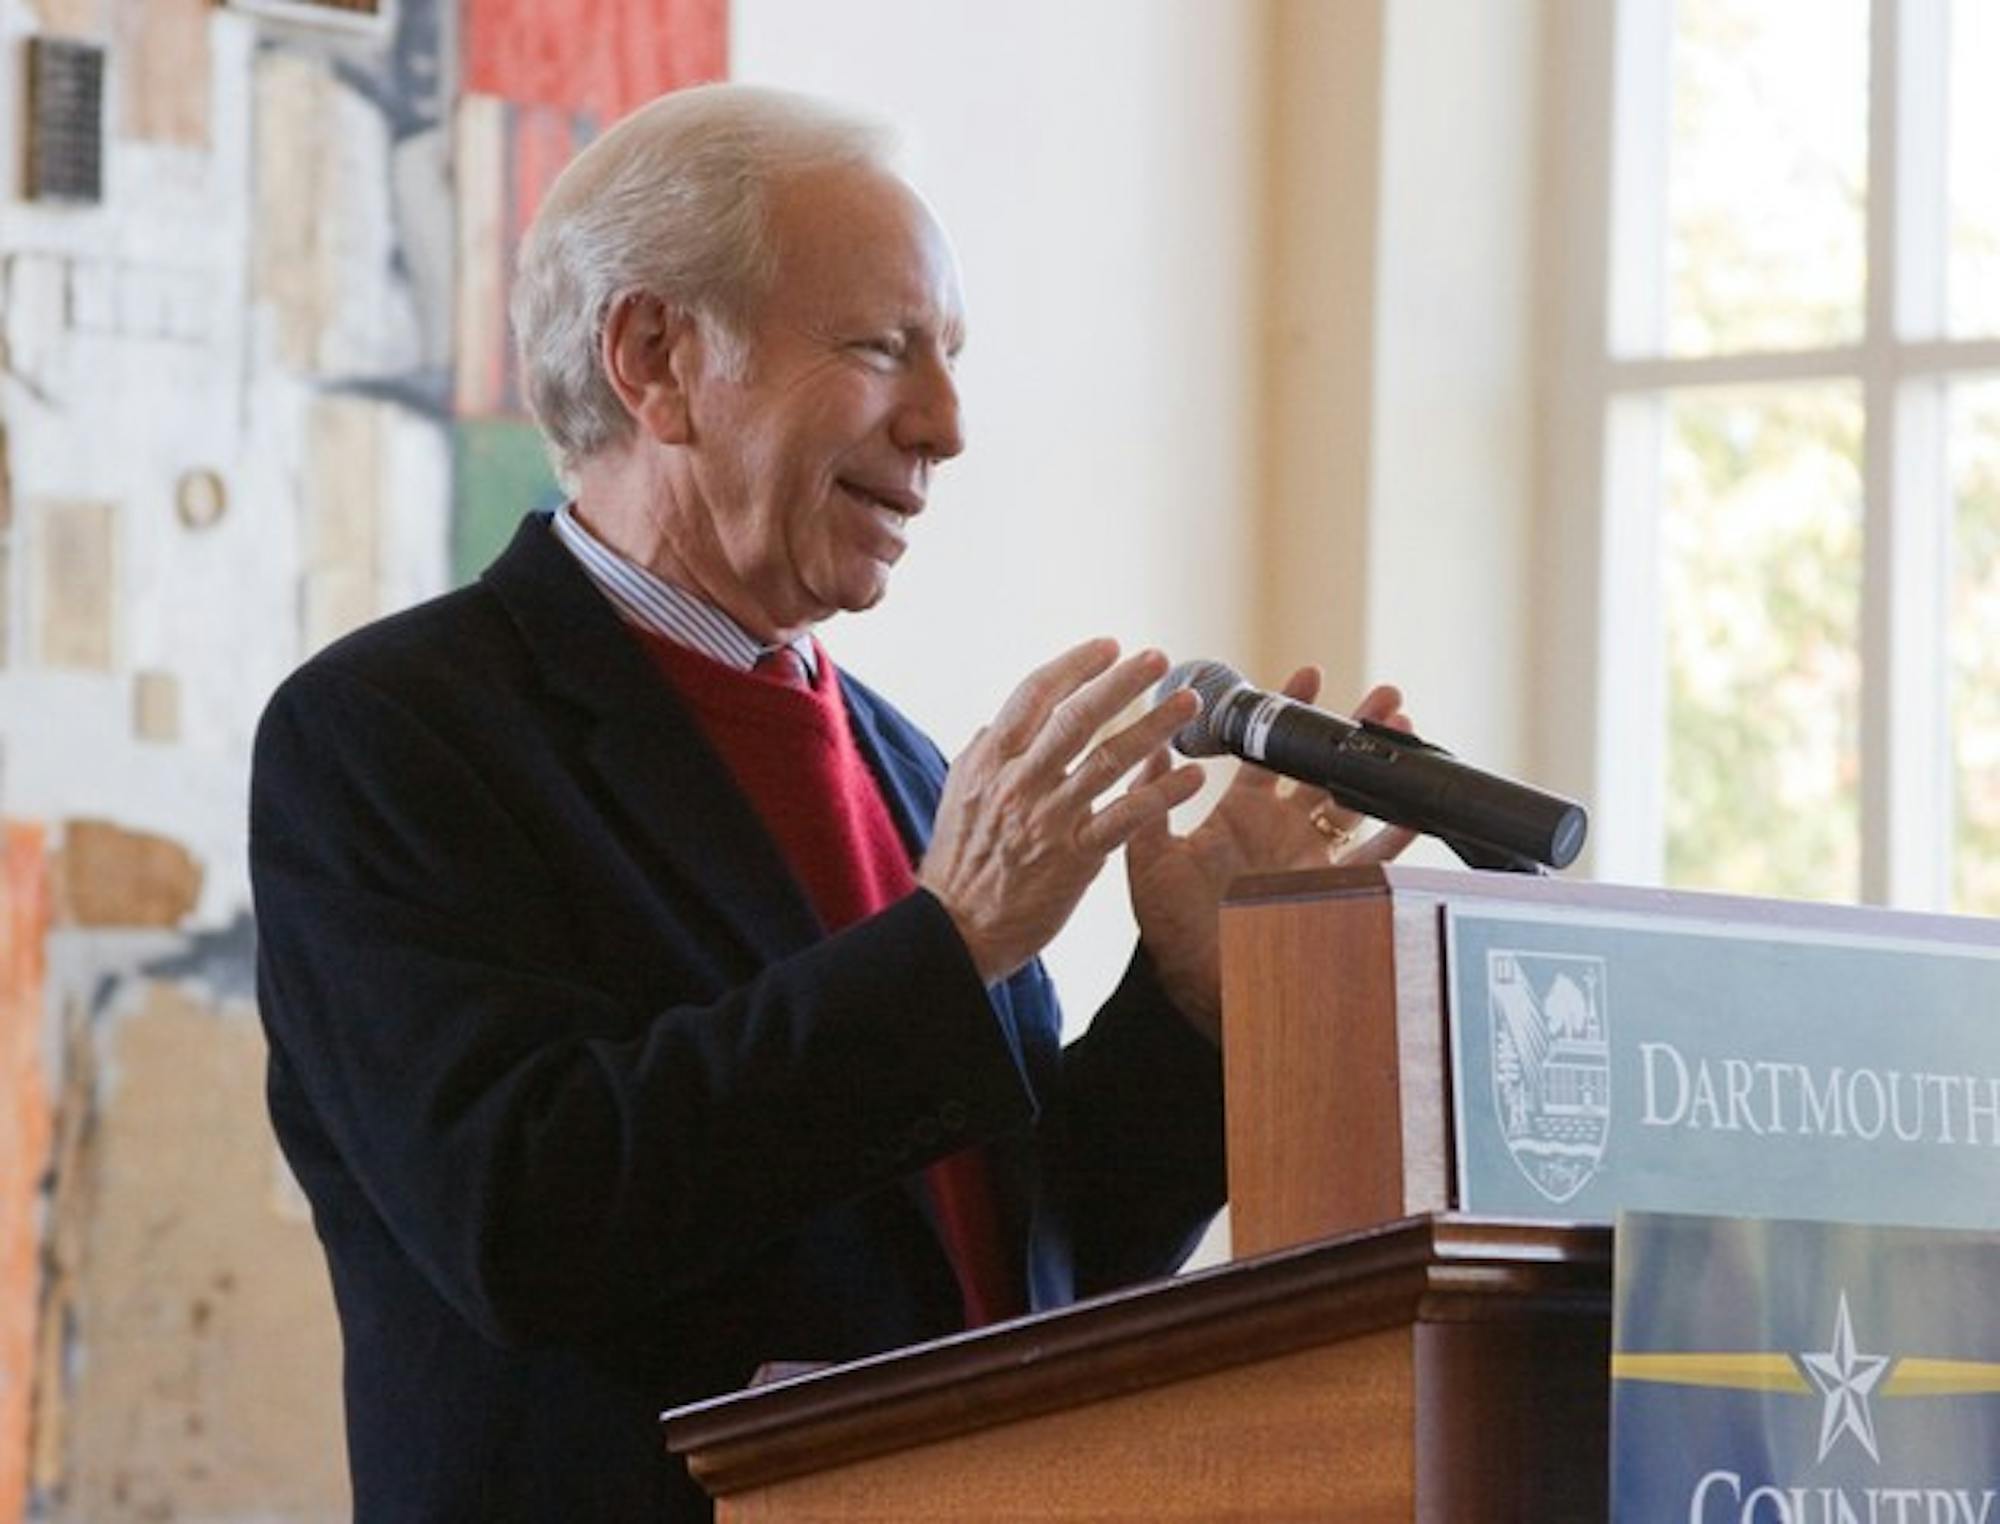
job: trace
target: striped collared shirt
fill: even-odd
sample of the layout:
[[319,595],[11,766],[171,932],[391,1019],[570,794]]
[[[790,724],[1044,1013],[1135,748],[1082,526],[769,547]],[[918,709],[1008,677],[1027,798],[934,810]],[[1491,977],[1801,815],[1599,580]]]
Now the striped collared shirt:
[[[552,518],[557,537],[626,622],[646,632],[660,635],[735,670],[747,672],[778,646],[758,641],[724,612],[697,595],[676,586],[602,544],[576,519],[573,503],[565,504]],[[809,634],[790,643],[810,677],[817,677],[817,652]]]

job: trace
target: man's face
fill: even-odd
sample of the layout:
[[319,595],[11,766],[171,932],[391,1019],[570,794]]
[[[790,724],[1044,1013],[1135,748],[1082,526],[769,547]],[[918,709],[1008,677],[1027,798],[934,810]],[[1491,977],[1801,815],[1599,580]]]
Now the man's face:
[[862,610],[879,601],[928,491],[931,467],[964,447],[953,367],[964,325],[956,263],[945,237],[919,198],[902,182],[874,169],[826,170],[778,184],[771,217],[778,258],[775,283],[750,320],[746,365],[735,379],[708,368],[690,396],[692,486],[710,538],[701,579],[745,623],[761,619],[763,636],[792,632],[841,610]]

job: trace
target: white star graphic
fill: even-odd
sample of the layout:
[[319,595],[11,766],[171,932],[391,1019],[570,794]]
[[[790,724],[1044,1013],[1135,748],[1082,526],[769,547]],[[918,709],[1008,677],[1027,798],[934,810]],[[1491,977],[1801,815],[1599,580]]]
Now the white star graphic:
[[1802,1353],[1797,1357],[1825,1398],[1820,1439],[1819,1460],[1823,1462],[1842,1434],[1851,1432],[1876,1462],[1880,1461],[1867,1399],[1892,1363],[1888,1357],[1861,1355],[1856,1348],[1845,1290],[1841,1292],[1831,1350],[1821,1353]]

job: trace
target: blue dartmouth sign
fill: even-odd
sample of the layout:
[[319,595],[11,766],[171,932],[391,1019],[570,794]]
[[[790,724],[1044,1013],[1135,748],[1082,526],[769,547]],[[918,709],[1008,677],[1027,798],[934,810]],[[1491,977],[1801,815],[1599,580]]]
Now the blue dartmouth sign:
[[1791,929],[1513,908],[1447,911],[1446,930],[1459,1209],[1469,1213],[1610,1223],[1621,1210],[1966,1228],[2000,1227],[2000,948]]

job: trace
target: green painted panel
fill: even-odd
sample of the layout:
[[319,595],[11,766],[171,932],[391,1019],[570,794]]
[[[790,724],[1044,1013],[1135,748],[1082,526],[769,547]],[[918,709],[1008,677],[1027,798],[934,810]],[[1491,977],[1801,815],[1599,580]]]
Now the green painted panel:
[[454,494],[452,532],[452,573],[455,586],[472,581],[507,543],[523,515],[560,506],[566,496],[555,479],[537,429],[531,423],[510,419],[473,419],[454,422]]

